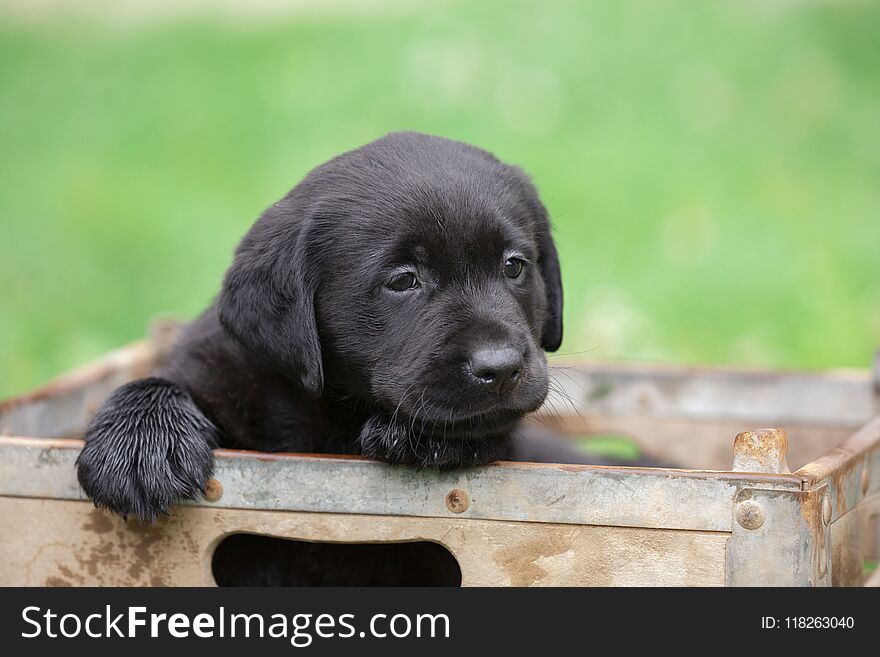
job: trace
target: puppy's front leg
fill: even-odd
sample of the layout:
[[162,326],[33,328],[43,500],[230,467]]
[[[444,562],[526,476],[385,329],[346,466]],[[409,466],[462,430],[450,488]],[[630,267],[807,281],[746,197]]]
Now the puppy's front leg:
[[383,414],[376,414],[369,417],[362,427],[358,440],[362,455],[395,464],[422,465],[424,458],[418,449],[418,443],[413,438],[407,422],[398,421],[396,417]]
[[445,435],[445,427],[441,425],[422,426],[398,415],[376,414],[367,419],[361,430],[358,440],[363,455],[390,463],[408,465],[421,469],[426,468],[451,469],[485,464],[505,457],[507,441],[507,435],[483,436],[473,439],[450,438]]
[[194,498],[204,487],[213,470],[213,448],[218,445],[218,431],[197,407],[188,393],[175,383],[162,378],[152,377],[131,382],[119,388],[111,395],[91,421],[86,432],[86,443],[77,461],[79,483],[97,507],[107,508],[125,517],[132,515],[144,521],[153,521],[175,501]]
[[446,443],[433,431],[415,430],[410,420],[392,415],[377,414],[368,418],[361,430],[358,440],[363,455],[390,463],[413,466],[417,468],[434,467],[453,467],[460,465]]

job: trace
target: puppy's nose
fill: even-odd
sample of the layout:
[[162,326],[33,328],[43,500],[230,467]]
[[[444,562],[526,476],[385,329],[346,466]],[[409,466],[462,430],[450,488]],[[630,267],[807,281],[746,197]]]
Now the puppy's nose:
[[510,391],[519,383],[524,365],[524,356],[521,351],[508,346],[490,346],[476,349],[469,358],[469,363],[472,374],[484,388],[493,392],[501,393]]

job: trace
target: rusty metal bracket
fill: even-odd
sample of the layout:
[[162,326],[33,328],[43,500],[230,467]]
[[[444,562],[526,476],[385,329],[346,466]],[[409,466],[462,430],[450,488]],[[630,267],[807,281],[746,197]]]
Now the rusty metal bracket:
[[789,474],[790,470],[787,461],[788,437],[785,429],[759,429],[738,434],[735,439],[732,471],[739,472],[753,472],[783,474]]
[[733,530],[727,545],[725,582],[726,586],[829,586],[831,582],[831,556],[830,519],[830,509],[826,485],[812,491],[790,491],[743,488],[736,495],[733,506]]

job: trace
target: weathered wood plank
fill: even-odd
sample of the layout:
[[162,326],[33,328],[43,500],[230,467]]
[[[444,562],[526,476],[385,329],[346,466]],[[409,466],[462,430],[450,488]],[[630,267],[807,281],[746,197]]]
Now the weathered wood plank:
[[309,541],[359,543],[433,541],[445,546],[459,562],[464,586],[606,586],[694,586],[723,584],[726,533],[680,531],[507,522],[477,520],[254,511],[198,507],[179,508],[171,519],[162,519],[156,527],[143,527],[114,518],[84,502],[0,497],[0,514],[7,523],[0,537],[0,585],[94,586],[99,585],[162,585],[213,586],[210,563],[214,547],[226,535],[241,532]]
[[566,415],[580,414],[622,417],[682,418],[720,421],[735,420],[750,426],[785,426],[789,423],[856,428],[880,413],[880,398],[873,384],[873,373],[868,369],[809,371],[768,371],[725,367],[681,366],[640,363],[557,362],[551,359],[555,387],[564,393],[552,393],[545,412]]

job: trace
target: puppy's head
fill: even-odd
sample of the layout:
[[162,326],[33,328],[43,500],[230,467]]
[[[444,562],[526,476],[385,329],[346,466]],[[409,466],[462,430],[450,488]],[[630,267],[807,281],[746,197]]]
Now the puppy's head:
[[509,432],[523,415],[541,406],[549,387],[543,349],[557,350],[562,335],[562,295],[559,266],[545,211],[526,175],[483,151],[458,142],[412,133],[394,133],[318,167],[284,199],[265,212],[240,244],[218,301],[221,321],[245,346],[302,384],[311,394],[355,401],[368,417],[359,438],[365,455],[422,466],[457,466],[487,462],[502,456]]

